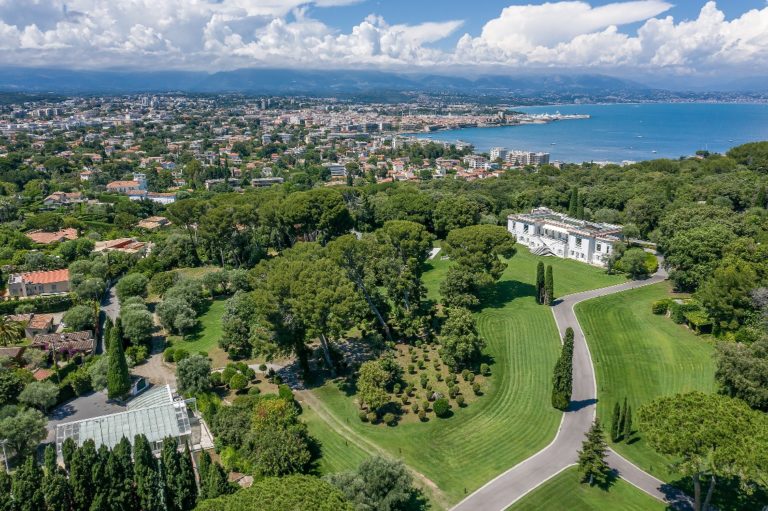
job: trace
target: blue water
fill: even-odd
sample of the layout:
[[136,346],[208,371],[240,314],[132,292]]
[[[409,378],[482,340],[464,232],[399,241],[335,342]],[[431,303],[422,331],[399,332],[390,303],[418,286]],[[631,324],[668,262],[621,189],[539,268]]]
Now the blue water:
[[520,107],[515,110],[533,113],[590,114],[591,119],[558,121],[547,124],[511,126],[488,128],[467,128],[422,134],[418,137],[446,141],[459,140],[473,144],[477,152],[487,152],[491,147],[550,152],[552,159],[569,162],[641,160],[657,158],[675,158],[694,154],[698,149],[724,153],[728,148],[750,141],[768,140],[768,104],[724,104],[689,103],[685,104],[629,104]]

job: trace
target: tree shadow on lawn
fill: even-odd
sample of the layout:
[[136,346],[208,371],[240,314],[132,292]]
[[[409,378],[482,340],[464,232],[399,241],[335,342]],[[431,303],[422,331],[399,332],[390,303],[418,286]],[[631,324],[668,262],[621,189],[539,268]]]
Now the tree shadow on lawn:
[[533,285],[514,280],[504,280],[497,283],[489,288],[482,291],[480,295],[481,308],[502,308],[510,302],[517,298],[532,297],[536,297],[536,289]]

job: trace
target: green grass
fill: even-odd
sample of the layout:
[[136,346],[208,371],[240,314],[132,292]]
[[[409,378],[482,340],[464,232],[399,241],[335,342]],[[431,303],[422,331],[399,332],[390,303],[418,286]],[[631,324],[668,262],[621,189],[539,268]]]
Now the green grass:
[[573,467],[564,471],[510,507],[507,511],[536,511],[540,510],[557,511],[650,511],[667,509],[665,505],[619,478],[609,489],[605,490],[580,483],[580,477],[577,468]]
[[[217,299],[210,302],[209,308],[198,318],[199,324],[197,329],[183,340],[178,336],[169,336],[168,340],[175,346],[184,348],[191,353],[204,352],[208,353],[216,362],[220,362],[222,354],[225,359],[227,354],[219,348],[218,342],[222,335],[223,327],[221,319],[226,309],[226,299]],[[215,362],[214,366],[218,367]]]
[[[488,342],[486,353],[493,358],[492,373],[486,394],[466,408],[454,410],[455,416],[449,419],[431,418],[430,422],[401,424],[395,427],[374,427],[359,420],[354,400],[331,383],[314,390],[333,414],[361,435],[407,463],[437,484],[453,504],[495,476],[547,445],[555,435],[562,415],[550,406],[550,388],[551,372],[560,349],[557,330],[550,309],[535,303],[533,286],[538,259],[521,246],[501,280],[484,300],[484,308],[477,316],[479,330]],[[623,281],[624,277],[607,275],[601,270],[581,263],[555,258],[545,258],[544,263],[553,265],[556,295],[607,286]],[[428,265],[424,281],[430,298],[439,299],[439,286],[450,263],[438,258]]]
[[[713,349],[707,338],[697,336],[683,326],[675,324],[667,317],[651,314],[651,302],[670,296],[670,285],[665,282],[585,302],[576,306],[577,315],[587,338],[595,366],[598,389],[598,413],[606,428],[610,428],[612,411],[615,402],[627,398],[633,410],[633,417],[637,418],[637,411],[641,405],[660,396],[696,390],[707,392],[715,392]],[[669,481],[678,477],[668,469],[669,460],[655,453],[636,433],[637,440],[615,444],[614,448],[624,456],[661,479]]]
[[333,429],[308,406],[304,406],[300,419],[307,424],[310,434],[318,443],[320,457],[315,468],[319,475],[323,475],[356,469],[361,462],[371,456],[352,442],[348,441],[339,433]]

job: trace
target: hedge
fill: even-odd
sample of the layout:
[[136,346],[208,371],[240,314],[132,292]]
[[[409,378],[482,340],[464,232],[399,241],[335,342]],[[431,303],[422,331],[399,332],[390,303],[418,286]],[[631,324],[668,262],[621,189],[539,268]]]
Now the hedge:
[[21,300],[9,300],[0,302],[0,314],[14,314],[18,306],[23,304],[25,305],[30,304],[34,306],[36,313],[42,313],[61,312],[71,308],[74,302],[74,298],[72,294],[48,296]]
[[661,299],[653,302],[652,307],[652,313],[654,314],[661,315],[666,314],[669,309],[671,301],[670,299]]

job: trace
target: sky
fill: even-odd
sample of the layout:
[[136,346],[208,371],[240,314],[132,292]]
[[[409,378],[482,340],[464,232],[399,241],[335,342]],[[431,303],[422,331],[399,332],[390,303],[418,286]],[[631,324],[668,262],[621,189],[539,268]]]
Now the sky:
[[257,67],[315,69],[367,69],[471,75],[481,73],[587,72],[648,79],[667,77],[696,80],[725,76],[734,78],[768,74],[768,0],[634,0],[630,1],[582,0],[531,2],[492,0],[0,0],[0,66],[64,67],[78,69],[194,70],[213,71]]

